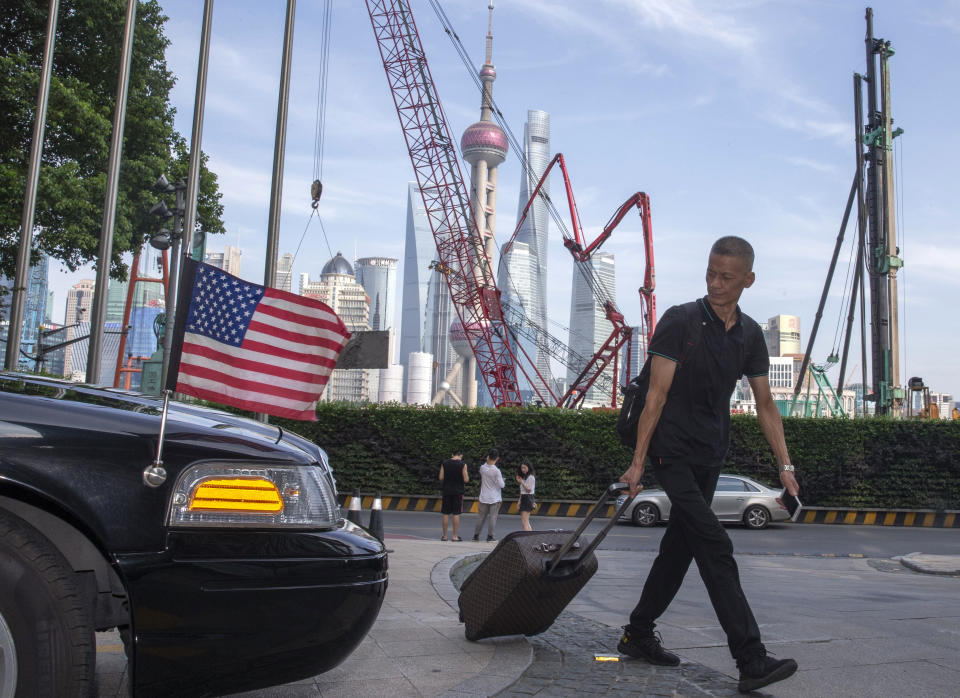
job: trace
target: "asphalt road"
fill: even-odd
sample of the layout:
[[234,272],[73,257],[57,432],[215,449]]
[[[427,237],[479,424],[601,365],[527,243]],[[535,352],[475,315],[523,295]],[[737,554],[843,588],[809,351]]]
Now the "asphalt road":
[[[783,523],[773,524],[763,531],[748,530],[741,526],[729,525],[727,529],[737,552],[743,554],[863,556],[869,558],[888,558],[913,552],[954,556],[960,549],[960,529]],[[402,535],[433,540],[439,539],[441,531],[441,516],[435,513],[384,511],[384,529],[387,534]],[[642,528],[623,523],[615,526],[601,546],[603,550],[656,551],[665,526]],[[535,516],[531,519],[534,529],[574,529],[579,522],[577,518]],[[512,531],[520,530],[519,516],[502,514],[498,519],[496,533],[498,538]],[[465,540],[471,539],[477,516],[465,513],[461,518],[460,536]],[[604,521],[591,523],[587,534],[598,531]],[[365,524],[370,513],[365,511],[362,518]]]

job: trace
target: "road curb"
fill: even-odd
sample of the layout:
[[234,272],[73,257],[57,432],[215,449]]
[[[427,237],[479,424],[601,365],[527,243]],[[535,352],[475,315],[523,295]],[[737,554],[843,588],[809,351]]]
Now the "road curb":
[[[804,507],[798,523],[803,523],[908,527],[960,528],[960,511],[952,510],[945,511],[867,508],[863,509],[836,507]],[[384,495],[382,499],[383,510],[398,511],[420,511],[440,513],[442,497],[433,496]],[[532,516],[569,517],[582,517],[594,502],[586,500],[541,500]],[[464,498],[463,514],[477,514],[477,500],[473,498]],[[518,501],[504,502],[500,514],[518,515]],[[361,496],[363,509],[369,510],[373,501],[373,494]],[[608,518],[614,515],[615,505],[610,504],[602,515]],[[338,499],[341,506],[346,506],[351,495],[344,493]]]

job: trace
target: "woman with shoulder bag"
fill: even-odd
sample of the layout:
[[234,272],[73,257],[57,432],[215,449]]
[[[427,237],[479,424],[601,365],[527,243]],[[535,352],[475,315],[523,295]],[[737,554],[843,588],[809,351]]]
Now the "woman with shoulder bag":
[[522,530],[529,531],[533,530],[529,521],[530,513],[534,510],[535,506],[534,494],[535,490],[535,478],[533,466],[528,459],[523,459],[520,464],[516,478],[520,488],[520,495],[518,507],[521,519]]

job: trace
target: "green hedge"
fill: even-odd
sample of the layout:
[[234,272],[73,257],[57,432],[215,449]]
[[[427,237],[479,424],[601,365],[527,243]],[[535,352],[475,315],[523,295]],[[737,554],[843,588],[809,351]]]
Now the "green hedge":
[[[440,462],[461,447],[471,475],[466,494],[477,494],[477,469],[491,446],[501,450],[501,466],[508,484],[505,498],[516,496],[513,472],[521,457],[530,457],[537,472],[537,496],[542,499],[594,499],[606,484],[616,480],[629,464],[631,452],[619,444],[614,427],[616,413],[610,410],[575,411],[550,408],[488,409],[423,408],[395,405],[357,405],[342,403],[321,403],[315,423],[272,420],[318,443],[328,453],[341,491],[381,489],[384,493],[419,495],[440,493],[437,477]],[[960,421],[901,421],[877,418],[860,420],[784,418],[784,426],[792,460],[796,464],[804,503],[811,506],[831,506],[936,509],[960,509]],[[771,486],[778,483],[773,457],[754,416],[732,416],[731,446],[724,472],[744,474]],[[643,485],[656,486],[655,475],[649,467]]]

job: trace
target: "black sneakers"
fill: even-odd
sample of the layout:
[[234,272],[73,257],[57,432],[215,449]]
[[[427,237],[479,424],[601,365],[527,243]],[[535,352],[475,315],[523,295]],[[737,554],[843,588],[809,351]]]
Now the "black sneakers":
[[784,659],[778,660],[766,655],[766,651],[762,650],[759,654],[737,660],[737,665],[740,670],[738,689],[741,693],[746,693],[787,678],[796,672],[798,665],[794,659]]
[[622,636],[617,648],[620,653],[639,659],[643,659],[652,664],[664,666],[679,666],[680,658],[676,655],[663,649],[659,636],[652,633],[642,634],[628,626],[624,626]]

